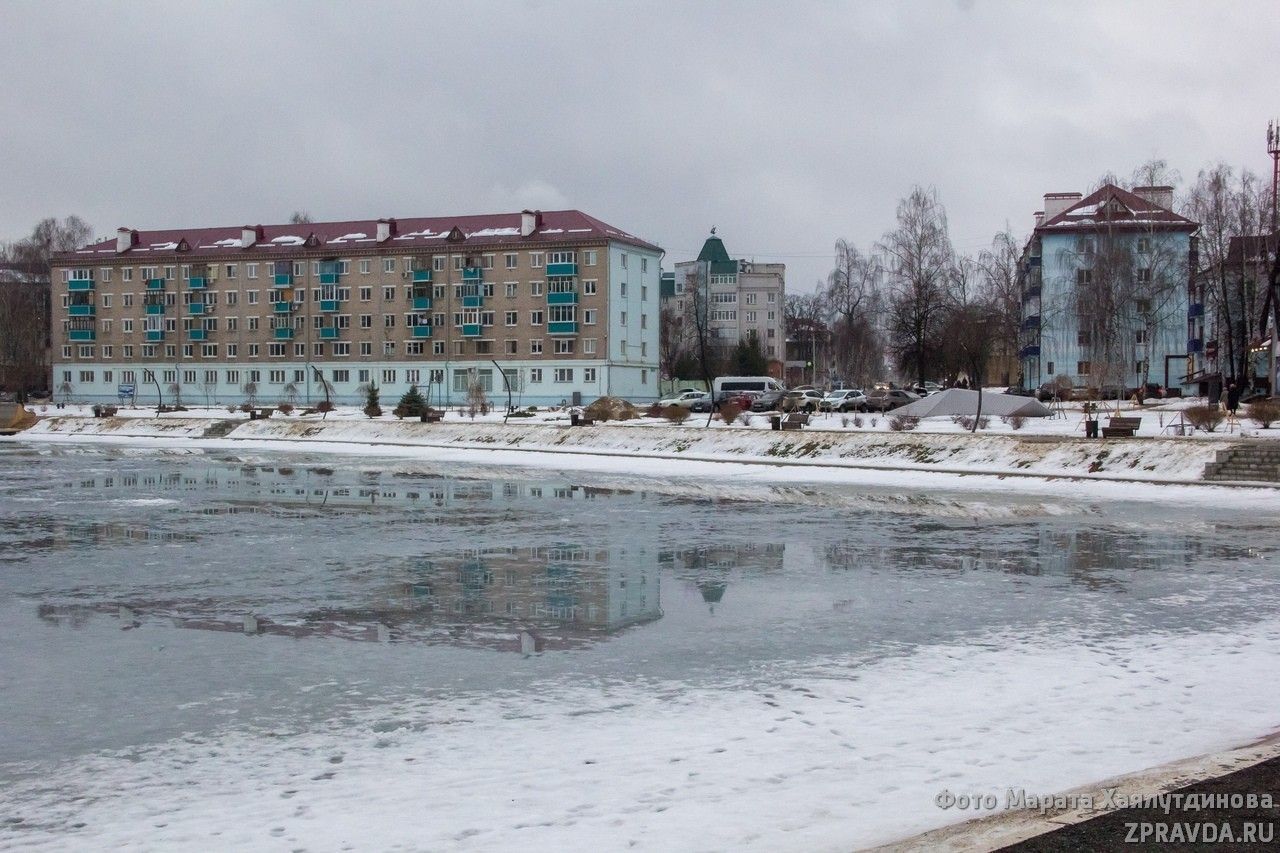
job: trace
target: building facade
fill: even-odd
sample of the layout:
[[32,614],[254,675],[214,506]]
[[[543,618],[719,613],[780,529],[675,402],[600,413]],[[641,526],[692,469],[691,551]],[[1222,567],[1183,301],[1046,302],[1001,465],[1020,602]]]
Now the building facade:
[[706,239],[697,260],[678,263],[663,296],[672,309],[670,314],[679,325],[681,339],[688,341],[696,337],[696,325],[691,321],[696,300],[692,297],[696,287],[706,294],[705,306],[709,338],[718,348],[727,349],[737,345],[739,341],[755,339],[777,378],[781,378],[782,361],[785,357],[784,311],[785,295],[785,265],[731,259],[721,239],[713,233]]
[[1195,282],[1197,224],[1172,211],[1172,187],[1140,187],[1131,192],[1110,184],[1085,197],[1078,193],[1048,193],[1022,258],[1022,339],[1019,354],[1023,386],[1031,389],[1065,375],[1075,388],[1128,393],[1141,385],[1160,385],[1178,394],[1197,369],[1196,359],[1204,344],[1204,304]]
[[184,402],[297,401],[361,402],[365,385],[375,383],[387,403],[415,384],[437,405],[461,404],[475,387],[505,406],[508,383],[518,406],[586,402],[607,394],[644,402],[657,397],[660,248],[585,214],[570,210],[453,217],[155,231],[119,230],[116,238],[54,257],[53,370],[54,392],[75,400],[113,400],[132,389],[139,401],[180,396]]

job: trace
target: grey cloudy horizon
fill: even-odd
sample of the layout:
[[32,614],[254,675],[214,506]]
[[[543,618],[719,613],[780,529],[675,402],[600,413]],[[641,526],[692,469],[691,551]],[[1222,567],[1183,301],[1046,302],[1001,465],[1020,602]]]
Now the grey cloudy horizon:
[[1280,15],[1267,3],[755,3],[488,2],[484,3],[10,3],[0,5],[9,50],[0,54],[5,131],[0,137],[0,240],[18,239],[43,217],[78,214],[105,237],[122,225],[145,229],[285,222],[295,209],[320,220],[492,213],[531,207],[580,209],[666,248],[665,268],[694,256],[713,225],[733,256],[786,262],[788,288],[804,291],[826,276],[838,237],[867,248],[892,225],[895,205],[916,184],[935,187],[948,212],[956,248],[974,254],[1006,225],[1025,236],[1044,192],[1086,190],[1106,171],[1126,175],[1149,158],[1163,158],[1188,181],[1217,160],[1269,175],[1264,129],[1280,106],[1265,60],[1280,42]]

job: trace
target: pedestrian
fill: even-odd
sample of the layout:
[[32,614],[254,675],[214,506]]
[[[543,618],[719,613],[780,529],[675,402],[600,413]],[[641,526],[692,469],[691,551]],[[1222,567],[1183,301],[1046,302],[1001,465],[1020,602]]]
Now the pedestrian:
[[1229,395],[1227,386],[1223,385],[1219,396],[1218,403],[1220,407],[1224,412],[1227,411]]
[[1239,405],[1240,392],[1235,382],[1229,385],[1227,396],[1227,407],[1233,415],[1236,413]]

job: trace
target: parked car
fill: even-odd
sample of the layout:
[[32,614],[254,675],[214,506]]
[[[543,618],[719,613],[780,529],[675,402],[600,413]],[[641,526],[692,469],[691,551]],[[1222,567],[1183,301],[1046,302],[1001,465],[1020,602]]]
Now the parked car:
[[1035,393],[1020,386],[1010,386],[1005,389],[1003,393],[1007,395],[1018,396],[1025,396],[1030,397],[1035,396]]
[[1047,402],[1056,399],[1063,401],[1070,401],[1072,398],[1072,389],[1057,384],[1053,382],[1045,382],[1037,390],[1035,395],[1038,400],[1042,402]]
[[[737,391],[723,391],[715,397],[716,408],[725,403],[731,403],[743,410],[751,410],[755,399],[754,395]],[[712,410],[712,398],[708,395],[706,399],[697,401],[690,406],[690,411],[705,413]]]
[[822,411],[833,412],[866,411],[866,396],[861,390],[853,389],[838,389],[832,391],[823,397],[819,407]]
[[921,399],[919,395],[912,392],[900,389],[887,390],[878,388],[866,397],[866,404],[867,410],[885,412],[904,406]]
[[710,395],[705,392],[693,390],[683,392],[676,396],[659,401],[658,405],[664,408],[671,406],[690,407],[696,402],[704,398],[710,399]]
[[782,391],[766,391],[755,397],[751,406],[751,410],[755,412],[762,412],[778,410],[786,392]]
[[777,407],[783,411],[800,411],[813,413],[818,411],[823,397],[818,391],[810,389],[796,389],[785,392]]

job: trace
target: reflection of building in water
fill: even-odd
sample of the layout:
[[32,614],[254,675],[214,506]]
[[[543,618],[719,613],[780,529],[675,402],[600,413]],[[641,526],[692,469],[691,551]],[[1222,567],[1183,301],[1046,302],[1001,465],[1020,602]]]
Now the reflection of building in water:
[[782,570],[786,544],[780,543],[720,544],[660,552],[658,559],[660,564],[672,571],[673,576],[694,584],[711,611],[723,600],[732,571],[767,572]]
[[393,572],[405,578],[385,588],[373,606],[328,607],[295,613],[263,615],[272,603],[248,610],[220,600],[119,600],[86,605],[39,605],[39,617],[55,624],[80,624],[93,612],[117,615],[131,625],[151,619],[167,619],[180,628],[302,637],[329,636],[355,640],[413,642],[521,651],[585,648],[625,628],[662,617],[658,568],[644,548],[618,551],[561,546],[478,550],[429,560],[416,560]]

